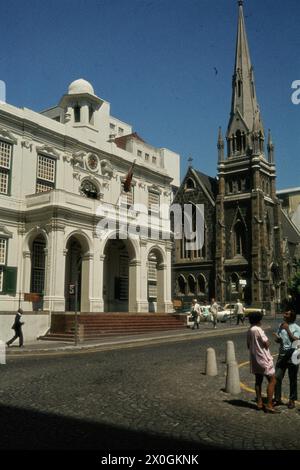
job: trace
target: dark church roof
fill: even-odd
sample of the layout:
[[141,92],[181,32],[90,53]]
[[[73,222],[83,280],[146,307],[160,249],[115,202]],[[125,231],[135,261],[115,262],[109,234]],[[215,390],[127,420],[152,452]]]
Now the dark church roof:
[[193,169],[192,170],[196,175],[202,184],[207,190],[212,199],[216,200],[215,199],[217,192],[217,179],[209,176],[197,170]]

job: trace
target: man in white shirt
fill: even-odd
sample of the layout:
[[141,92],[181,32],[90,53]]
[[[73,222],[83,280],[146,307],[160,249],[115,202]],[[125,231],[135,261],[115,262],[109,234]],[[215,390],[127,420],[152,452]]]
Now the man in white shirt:
[[195,329],[196,326],[198,330],[199,328],[200,318],[201,310],[200,306],[197,300],[198,299],[193,299],[192,304],[192,308],[191,312],[192,314],[192,318],[194,322],[192,329]]
[[215,299],[213,297],[211,300],[210,312],[212,316],[212,319],[215,330],[217,327],[217,319],[218,309],[218,305]]
[[239,325],[240,320],[241,321],[243,325],[244,323],[245,318],[244,313],[244,309],[243,305],[240,301],[238,298],[235,306],[234,313],[237,317],[237,323],[235,324]]

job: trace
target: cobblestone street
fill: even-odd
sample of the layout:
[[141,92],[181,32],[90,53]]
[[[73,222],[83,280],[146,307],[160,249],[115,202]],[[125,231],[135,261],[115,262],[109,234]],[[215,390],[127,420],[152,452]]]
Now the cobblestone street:
[[[50,356],[8,357],[7,366],[1,366],[0,409],[2,435],[0,449],[110,449],[200,449],[299,449],[300,414],[299,403],[294,411],[282,406],[282,414],[273,416],[255,409],[254,394],[247,390],[253,388],[254,382],[249,370],[249,363],[240,367],[240,379],[247,389],[237,396],[228,395],[222,390],[225,385],[225,359],[226,341],[234,340],[237,359],[240,365],[248,361],[244,331],[233,335],[220,327],[213,336],[184,341],[99,352],[84,351],[65,354],[57,353]],[[217,377],[204,376],[205,356],[207,347],[214,347],[217,354],[219,373]],[[272,343],[271,352],[276,355],[277,346]],[[287,397],[286,377],[284,391]],[[266,332],[271,338],[271,328]]]

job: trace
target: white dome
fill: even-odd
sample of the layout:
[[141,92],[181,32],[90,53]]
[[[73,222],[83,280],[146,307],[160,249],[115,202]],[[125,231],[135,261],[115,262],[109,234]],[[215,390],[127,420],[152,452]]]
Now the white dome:
[[68,94],[77,94],[88,93],[94,95],[94,90],[92,85],[87,81],[83,79],[79,79],[74,81],[69,85],[68,90]]

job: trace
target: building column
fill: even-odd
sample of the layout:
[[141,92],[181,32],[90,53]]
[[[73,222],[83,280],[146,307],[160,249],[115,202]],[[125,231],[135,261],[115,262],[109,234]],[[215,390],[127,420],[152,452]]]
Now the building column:
[[81,280],[81,312],[88,312],[92,311],[91,308],[91,304],[90,299],[92,298],[93,290],[92,282],[91,281],[93,277],[93,261],[94,255],[91,253],[87,253],[82,257]]
[[140,296],[141,274],[141,261],[134,259],[129,262],[129,288],[128,311],[131,312],[139,312],[140,306]]
[[23,252],[23,274],[22,285],[21,290],[24,297],[24,293],[28,293],[30,292],[31,272],[31,252],[28,250],[24,251]]
[[91,274],[90,281],[91,287],[92,289],[90,299],[90,312],[104,312],[103,288],[104,273],[104,269],[105,255],[100,255],[99,259],[94,258],[91,268],[92,276]]
[[47,260],[46,271],[47,272],[46,279],[44,303],[44,310],[64,312],[65,310],[65,276],[66,258],[67,250],[65,249],[64,230],[64,225],[55,224],[55,226],[51,228],[49,235],[49,243]]
[[165,300],[164,311],[168,313],[173,312],[174,310],[172,299],[172,252],[173,248],[172,244],[168,244],[165,249],[166,253],[166,264],[165,285]]
[[83,103],[81,107],[81,123],[86,125],[89,124],[89,105],[85,103]]
[[147,248],[147,241],[141,239],[140,244],[140,257],[141,261],[140,274],[140,296],[138,300],[138,311],[140,312],[149,313],[148,290],[148,271]]

